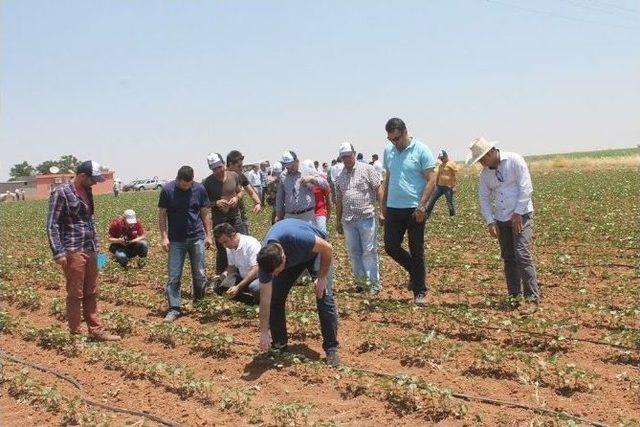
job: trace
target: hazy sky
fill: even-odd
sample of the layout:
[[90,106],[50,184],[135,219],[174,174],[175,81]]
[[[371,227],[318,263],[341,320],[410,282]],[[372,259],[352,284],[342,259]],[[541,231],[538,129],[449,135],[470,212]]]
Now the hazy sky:
[[25,159],[34,164],[66,154],[95,160],[116,170],[123,179],[155,175],[172,179],[181,164],[192,164],[199,180],[207,174],[206,153],[240,149],[248,159],[278,159],[282,151],[291,147],[303,158],[326,160],[336,155],[338,145],[347,139],[366,155],[382,152],[387,140],[383,125],[391,115],[404,118],[413,135],[435,150],[445,147],[456,160],[464,157],[469,140],[480,135],[499,141],[502,148],[528,154],[633,146],[640,141],[640,1],[592,0],[490,0],[346,1],[113,1],[49,1],[3,0],[0,7],[1,138],[0,179],[8,178],[10,166]]

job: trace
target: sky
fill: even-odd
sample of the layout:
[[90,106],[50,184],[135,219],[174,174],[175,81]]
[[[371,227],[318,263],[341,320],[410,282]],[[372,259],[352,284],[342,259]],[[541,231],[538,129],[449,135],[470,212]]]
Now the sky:
[[469,142],[479,135],[498,142],[498,147],[525,155],[635,146],[640,140],[640,1],[592,0],[517,0],[319,1],[88,0],[66,1],[3,0],[0,7],[0,180],[8,179],[11,166],[25,160],[33,165],[68,154],[96,161],[114,170],[125,181],[140,177],[173,178],[181,165],[192,165],[199,180],[208,174],[206,154],[240,149],[248,162],[261,159],[278,160],[284,150],[293,149],[300,157],[326,161],[336,156],[339,143],[349,141],[368,158],[373,153],[382,153],[387,142],[383,126],[389,117],[403,117],[411,135],[427,144],[435,152],[444,147],[454,159],[464,159]]

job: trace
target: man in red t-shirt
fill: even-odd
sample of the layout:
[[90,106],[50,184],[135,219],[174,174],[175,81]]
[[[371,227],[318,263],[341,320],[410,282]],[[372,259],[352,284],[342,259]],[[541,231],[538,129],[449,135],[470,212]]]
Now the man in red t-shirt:
[[114,256],[117,262],[122,266],[126,268],[130,259],[137,256],[140,257],[137,263],[139,268],[144,265],[143,258],[146,258],[148,251],[148,242],[144,230],[140,221],[133,210],[129,209],[124,211],[123,216],[117,218],[112,221],[109,230],[109,235],[108,239],[111,244],[109,250]]
[[328,235],[327,225],[327,218],[330,217],[331,201],[331,190],[328,188],[323,188],[315,184],[313,191],[315,198],[314,218],[315,226]]

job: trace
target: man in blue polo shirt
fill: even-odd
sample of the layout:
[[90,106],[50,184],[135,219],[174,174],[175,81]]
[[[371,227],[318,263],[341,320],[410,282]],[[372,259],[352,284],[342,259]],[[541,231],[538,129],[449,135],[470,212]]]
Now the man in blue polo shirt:
[[[390,118],[386,124],[387,137],[390,142],[386,147],[384,153],[384,167],[387,171],[384,182],[384,194],[380,208],[380,222],[384,224],[384,235],[385,251],[410,274],[409,288],[413,291],[415,304],[426,305],[426,268],[424,252],[424,238],[426,213],[426,206],[435,186],[435,169],[436,161],[430,149],[423,143],[408,135],[405,123],[400,118]],[[405,232],[408,234],[409,252],[401,247]]]
[[158,204],[159,212],[159,226],[163,250],[169,254],[168,267],[168,279],[166,287],[166,293],[169,307],[164,320],[168,322],[173,321],[181,315],[181,300],[180,295],[181,279],[185,258],[189,254],[192,276],[193,291],[192,295],[194,301],[201,299],[204,295],[205,285],[205,249],[209,249],[212,245],[209,200],[205,187],[201,184],[193,181],[195,171],[189,166],[184,166],[179,169],[176,180],[167,183],[161,191]]
[[333,297],[332,247],[326,240],[326,233],[302,220],[290,218],[282,220],[274,224],[264,238],[263,247],[257,255],[257,262],[259,267],[260,297],[260,350],[267,351],[271,345],[275,349],[287,350],[287,337],[285,305],[288,294],[295,281],[305,269],[316,274],[315,289],[317,307],[323,339],[323,347],[327,356],[327,364],[334,366],[339,365],[337,333],[337,311]]

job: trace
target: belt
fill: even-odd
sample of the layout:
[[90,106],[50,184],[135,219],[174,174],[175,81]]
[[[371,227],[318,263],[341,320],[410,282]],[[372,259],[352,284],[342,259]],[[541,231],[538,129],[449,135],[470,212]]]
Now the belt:
[[298,215],[308,212],[314,209],[314,207],[312,207],[302,210],[292,212],[288,212],[289,214]]

